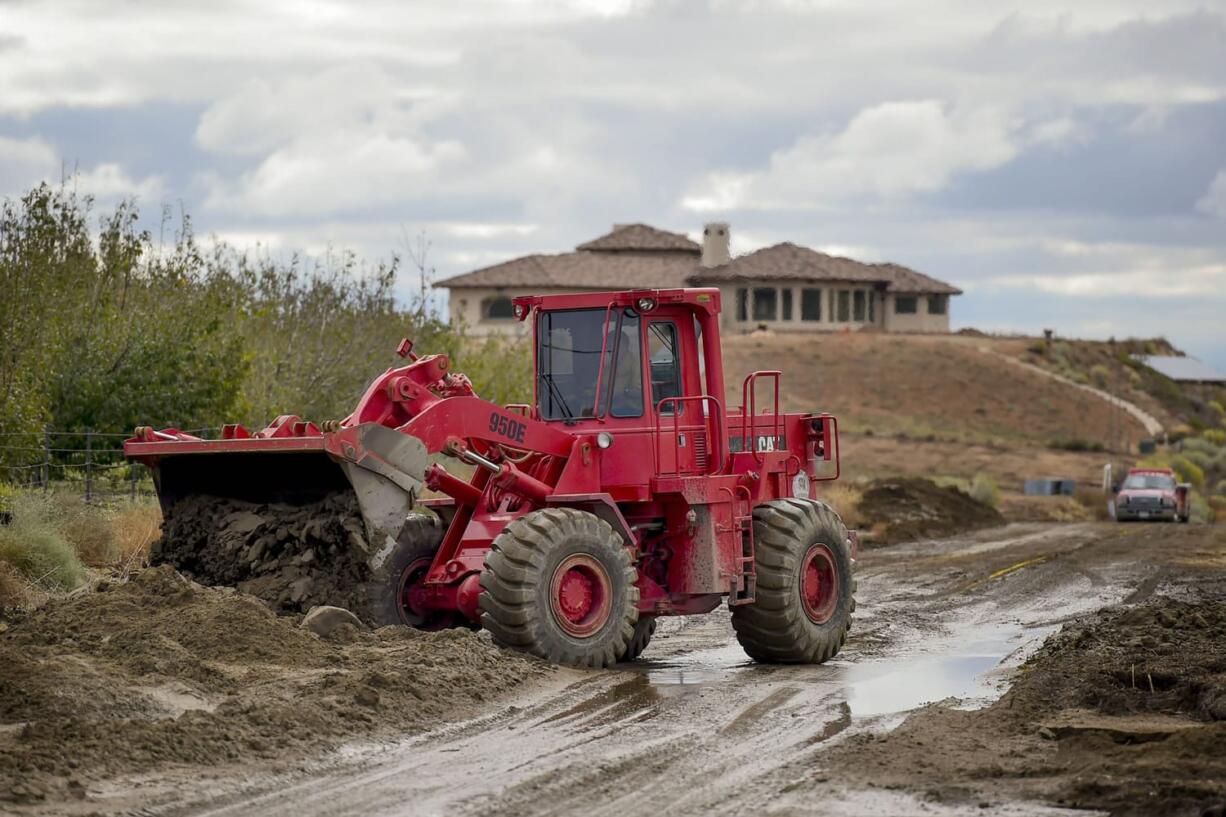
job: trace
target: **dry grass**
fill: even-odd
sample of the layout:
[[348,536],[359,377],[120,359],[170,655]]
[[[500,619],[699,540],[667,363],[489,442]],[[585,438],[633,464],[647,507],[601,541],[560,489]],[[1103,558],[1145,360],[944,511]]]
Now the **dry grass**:
[[117,566],[126,571],[143,566],[147,563],[150,547],[159,535],[162,518],[159,506],[151,501],[126,506],[114,512],[110,520],[117,551]]
[[149,547],[159,534],[161,518],[158,504],[148,501],[111,507],[87,504],[77,494],[20,490],[11,493],[6,501],[13,512],[13,524],[0,528],[0,606],[29,606],[49,594],[71,590],[87,578],[87,569],[127,572],[147,564]]
[[32,589],[27,580],[22,577],[13,566],[6,562],[0,560],[0,611],[7,608],[28,607],[32,601]]
[[860,527],[865,523],[859,512],[859,506],[862,496],[860,489],[853,484],[845,482],[838,482],[821,486],[819,498],[831,505],[839,514],[848,528],[856,528]]

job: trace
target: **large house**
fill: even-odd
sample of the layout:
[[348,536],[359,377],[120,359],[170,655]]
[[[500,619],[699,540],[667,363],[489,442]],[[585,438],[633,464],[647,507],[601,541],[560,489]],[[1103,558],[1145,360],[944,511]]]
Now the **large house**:
[[581,244],[570,253],[529,255],[447,279],[436,284],[449,290],[451,322],[466,325],[477,334],[524,331],[524,326],[514,319],[511,298],[521,295],[646,288],[719,287],[723,304],[722,327],[726,333],[764,328],[779,331],[828,331],[871,327],[890,332],[949,332],[950,295],[962,294],[956,287],[894,263],[861,263],[786,242],[733,258],[730,253],[730,230],[726,222],[705,225],[701,245],[681,235],[640,224],[617,224],[609,234]]

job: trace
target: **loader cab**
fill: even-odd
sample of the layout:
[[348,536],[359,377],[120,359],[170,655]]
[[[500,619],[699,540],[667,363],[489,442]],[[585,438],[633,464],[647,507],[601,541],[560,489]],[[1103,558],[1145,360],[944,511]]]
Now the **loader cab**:
[[712,431],[723,426],[723,385],[718,330],[719,294],[717,290],[651,290],[516,298],[517,318],[534,314],[535,390],[534,415],[544,422],[555,422],[579,432],[606,431],[617,434],[620,456],[654,464],[656,472],[709,467]]

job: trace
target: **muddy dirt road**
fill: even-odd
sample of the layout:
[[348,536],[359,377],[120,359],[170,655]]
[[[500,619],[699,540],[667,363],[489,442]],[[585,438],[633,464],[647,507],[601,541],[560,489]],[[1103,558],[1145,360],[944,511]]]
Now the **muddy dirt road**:
[[865,551],[859,563],[860,605],[848,645],[838,659],[820,667],[768,667],[747,663],[724,615],[670,621],[663,625],[641,663],[599,674],[560,669],[499,699],[488,713],[400,741],[349,746],[303,765],[274,772],[262,767],[173,770],[92,790],[81,813],[139,810],[142,815],[532,815],[733,814],[984,814],[1067,813],[1011,797],[986,795],[965,781],[941,780],[936,793],[897,783],[882,788],[863,775],[847,775],[826,762],[840,746],[894,729],[915,709],[928,702],[959,697],[967,708],[999,697],[1016,667],[1062,624],[1079,615],[1117,602],[1136,603],[1226,569],[1226,537],[1214,529],[1167,526],[1086,525],[1013,525],[954,539]]

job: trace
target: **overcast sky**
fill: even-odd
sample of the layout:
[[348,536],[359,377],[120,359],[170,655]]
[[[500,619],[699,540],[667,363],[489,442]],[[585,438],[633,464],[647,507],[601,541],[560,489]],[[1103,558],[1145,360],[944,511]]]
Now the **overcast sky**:
[[957,284],[967,292],[951,308],[955,325],[1100,337],[1161,334],[1226,371],[1226,1],[956,2],[843,2],[683,0],[414,0],[410,2],[31,2],[0,0],[0,197],[76,168],[79,187],[107,202],[134,195],[149,213],[182,202],[201,232],[279,253],[343,246],[375,258],[403,249],[405,232],[428,231],[440,278],[529,252],[566,250],[619,222],[640,221],[697,236],[704,221],[730,220],[737,253],[786,239],[865,260],[892,260]]

